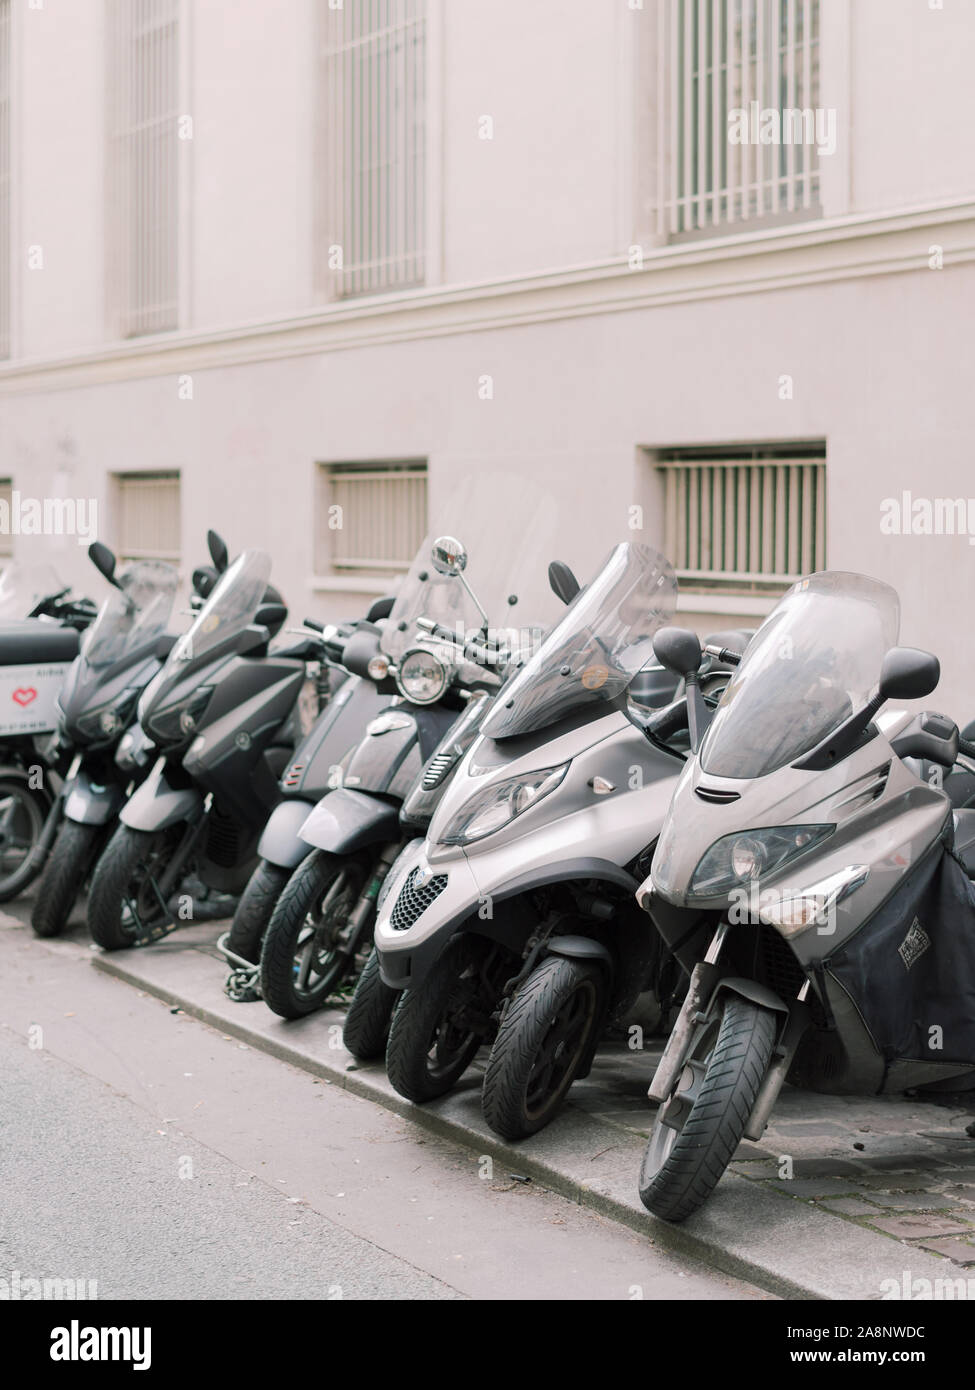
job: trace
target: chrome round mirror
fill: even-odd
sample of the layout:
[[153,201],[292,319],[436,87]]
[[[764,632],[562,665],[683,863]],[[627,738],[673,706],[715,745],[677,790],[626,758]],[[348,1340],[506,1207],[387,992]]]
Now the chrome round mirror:
[[449,536],[440,536],[434,541],[431,551],[431,559],[434,567],[441,575],[459,577],[467,567],[467,553],[462,543],[456,538]]

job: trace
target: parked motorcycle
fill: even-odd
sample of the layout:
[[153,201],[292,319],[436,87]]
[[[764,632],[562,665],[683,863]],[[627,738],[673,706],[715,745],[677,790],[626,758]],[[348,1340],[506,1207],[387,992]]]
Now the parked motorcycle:
[[486,617],[464,577],[467,556],[459,540],[444,536],[421,547],[381,633],[359,633],[343,648],[342,662],[355,674],[371,675],[380,691],[399,695],[392,705],[374,720],[342,769],[342,785],[326,795],[300,828],[301,837],[311,849],[293,874],[275,906],[265,936],[261,959],[261,991],[270,1008],[284,1018],[298,1018],[319,1008],[351,970],[357,953],[369,942],[378,897],[385,877],[417,827],[400,825],[400,807],[432,754],[474,695],[499,688],[512,652],[486,634]]
[[42,870],[56,826],[62,785],[71,758],[50,744],[57,723],[56,698],[78,649],[80,634],[93,620],[97,610],[89,599],[74,599],[49,567],[8,565],[0,578],[0,901],[12,900],[28,886]]
[[[659,1107],[639,1178],[640,1199],[653,1214],[679,1222],[700,1206],[715,1187],[741,1139],[760,1140],[783,1082],[835,1093],[890,1093],[960,1077],[975,1070],[975,887],[975,810],[954,810],[944,789],[919,778],[905,759],[926,760],[947,769],[974,751],[951,720],[932,712],[891,720],[877,715],[886,701],[923,699],[938,685],[939,662],[927,652],[898,647],[899,602],[890,586],[855,574],[819,573],[795,584],[760,628],[711,720],[700,721],[639,900],[690,977],[687,995],[648,1092]],[[657,657],[689,679],[700,665],[700,648],[694,635],[674,628],[657,634]]]
[[127,802],[92,877],[87,917],[93,940],[109,951],[147,943],[198,917],[197,895],[184,891],[194,878],[207,893],[239,894],[254,868],[258,838],[278,795],[278,779],[296,744],[298,698],[306,677],[306,662],[316,658],[319,645],[311,634],[289,648],[268,650],[272,635],[281,628],[288,612],[269,583],[270,559],[261,551],[245,551],[222,575],[188,632],[179,639],[138,703],[138,718],[160,753],[153,769]]
[[[626,696],[633,678],[651,656],[651,634],[674,611],[676,583],[667,560],[648,547],[626,543],[614,548],[602,568],[499,698],[435,813],[425,842],[403,858],[375,926],[379,971],[386,986],[404,991],[393,1016],[386,1056],[388,1077],[401,1095],[417,1102],[448,1091],[511,1013],[520,1013],[521,989],[544,961],[546,1010],[557,994],[558,1027],[566,1026],[554,1067],[527,1053],[525,1075],[496,1083],[485,1112],[505,1133],[532,1133],[555,1113],[573,1076],[587,1072],[601,1026],[618,1014],[653,975],[662,953],[630,905],[654,822],[661,822],[680,766],[680,753],[647,736]],[[519,1085],[522,1091],[517,1121],[507,1108]]]
[[158,672],[175,637],[163,642],[178,583],[176,568],[161,561],[139,561],[115,576],[115,555],[98,541],[88,549],[92,561],[113,588],[86,635],[57,699],[59,715],[57,738],[60,752],[73,754],[60,803],[60,824],[50,817],[45,833],[55,837],[41,877],[31,915],[32,928],[38,936],[51,937],[62,932],[83,884],[111,833],[111,828],[133,784],[133,776],[116,762],[117,747],[134,714],[142,690]]

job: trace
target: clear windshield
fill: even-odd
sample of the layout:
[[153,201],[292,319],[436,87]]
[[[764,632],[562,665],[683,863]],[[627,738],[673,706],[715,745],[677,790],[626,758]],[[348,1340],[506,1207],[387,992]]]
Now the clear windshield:
[[100,608],[96,619],[84,640],[82,654],[89,666],[97,669],[106,667],[118,661],[127,652],[146,645],[165,632],[171,613],[178,582],[177,572],[173,566],[160,561],[143,561],[129,566],[118,578],[119,587],[113,589]]
[[851,573],[823,572],[801,580],[790,589],[756,633],[738,670],[722,695],[715,718],[700,751],[701,769],[719,777],[752,778],[767,774],[805,755],[865,704],[876,687],[885,653],[898,642],[899,600],[895,590],[879,581]]
[[224,573],[188,631],[175,646],[169,658],[169,663],[194,661],[238,634],[252,622],[264,596],[271,570],[271,558],[263,551],[249,550],[243,552]]
[[0,575],[0,620],[7,621],[28,617],[39,602],[63,591],[66,587],[50,565],[31,565],[8,564]]
[[[556,474],[549,478],[536,467],[536,474],[507,472],[492,466],[447,484],[443,494],[430,499],[430,532],[396,594],[397,608],[387,626],[382,645],[393,660],[414,644],[416,616],[427,616],[455,630],[459,621],[472,633],[482,626],[482,616],[458,579],[438,575],[430,560],[430,544],[435,537],[450,534],[468,547],[467,581],[486,613],[493,634],[504,638],[507,649],[535,649],[539,630],[545,630],[566,611],[547,583],[547,564],[557,558],[586,571],[599,552],[592,553],[590,537],[574,523],[579,503]],[[418,573],[427,572],[429,580],[416,582]],[[401,620],[408,624],[404,632],[397,629]],[[517,595],[516,605],[507,601]]]
[[509,737],[543,728],[585,705],[612,700],[626,690],[637,671],[652,657],[652,634],[671,619],[676,605],[677,583],[668,560],[649,546],[627,542],[613,548],[595,579],[580,593],[521,672],[512,681],[483,724],[483,732],[491,738]]

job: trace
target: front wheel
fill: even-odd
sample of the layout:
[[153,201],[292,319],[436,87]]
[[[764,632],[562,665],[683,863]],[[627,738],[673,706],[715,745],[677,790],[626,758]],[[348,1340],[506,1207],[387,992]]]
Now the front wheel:
[[0,776],[0,902],[6,902],[18,896],[37,876],[44,862],[35,855],[51,806],[41,793],[31,789],[26,779]]
[[264,935],[278,900],[290,877],[291,871],[273,864],[266,860],[261,860],[248,882],[236,908],[227,940],[227,948],[238,956],[255,964],[259,963]]
[[597,964],[552,955],[532,973],[512,997],[491,1051],[482,1089],[482,1115],[493,1130],[506,1139],[523,1139],[541,1130],[558,1112],[585,1056],[589,1053],[600,1016],[603,990],[602,971]]
[[761,1085],[769,1067],[777,1031],[777,1014],[738,996],[728,995],[714,1024],[698,1033],[670,1096],[660,1108],[646,1149],[640,1175],[639,1194],[644,1206],[656,1216],[678,1223],[700,1207],[716,1186],[741,1141]]
[[67,924],[75,903],[96,855],[102,830],[100,826],[63,821],[40,880],[31,916],[31,924],[36,936],[49,938],[59,935]]
[[361,938],[369,930],[369,921],[362,921],[350,936],[349,919],[361,895],[371,863],[363,856],[339,856],[315,849],[294,871],[275,905],[264,938],[260,964],[262,996],[269,1007],[286,1020],[305,1016],[323,1007],[327,999],[351,969]]
[[393,1016],[386,1053],[387,1076],[399,1094],[410,1100],[421,1103],[442,1096],[454,1086],[474,1059],[484,1037],[484,1007],[482,977],[485,944],[474,937],[461,937],[449,943],[420,985],[404,991]]
[[181,824],[156,832],[138,831],[120,823],[109,841],[92,877],[88,900],[88,926],[93,941],[108,951],[134,947],[164,933],[172,918],[158,885],[169,864],[183,831]]
[[400,992],[384,984],[380,974],[378,954],[374,948],[369,955],[356,986],[343,1028],[343,1042],[348,1051],[360,1061],[370,1061],[383,1057],[386,1047],[392,1017]]

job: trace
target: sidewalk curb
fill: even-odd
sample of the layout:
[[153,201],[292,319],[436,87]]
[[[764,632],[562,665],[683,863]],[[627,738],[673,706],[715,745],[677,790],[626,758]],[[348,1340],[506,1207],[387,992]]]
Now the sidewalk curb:
[[[654,1218],[640,1205],[635,1180],[644,1141],[622,1127],[574,1111],[573,1120],[581,1134],[590,1128],[598,1142],[611,1141],[602,1153],[613,1151],[615,1171],[602,1172],[595,1185],[574,1172],[566,1128],[554,1138],[548,1130],[531,1141],[534,1149],[509,1144],[457,1112],[469,1100],[470,1092],[454,1093],[429,1106],[414,1106],[391,1088],[380,1065],[358,1064],[343,1047],[330,1044],[313,1052],[247,1024],[240,1015],[261,1006],[233,1004],[220,993],[212,1003],[189,997],[185,989],[154,977],[167,969],[163,956],[137,957],[102,954],[92,958],[94,967],[265,1053],[379,1105],[429,1131],[503,1163],[506,1170],[528,1176],[550,1190],[624,1226],[675,1254],[687,1256],[788,1300],[880,1299],[880,1277],[898,1278],[908,1265],[914,1275],[941,1277],[952,1267],[937,1257],[862,1228],[834,1214],[729,1172],[721,1181],[721,1198],[679,1226]],[[340,1025],[341,1013],[314,1015],[320,1031]],[[180,955],[195,957],[194,967],[214,958],[194,949]],[[292,1027],[264,1011],[269,1028]],[[538,1151],[553,1148],[560,1163]],[[323,1059],[322,1052],[334,1054],[335,1062]],[[216,993],[214,983],[199,993]]]

